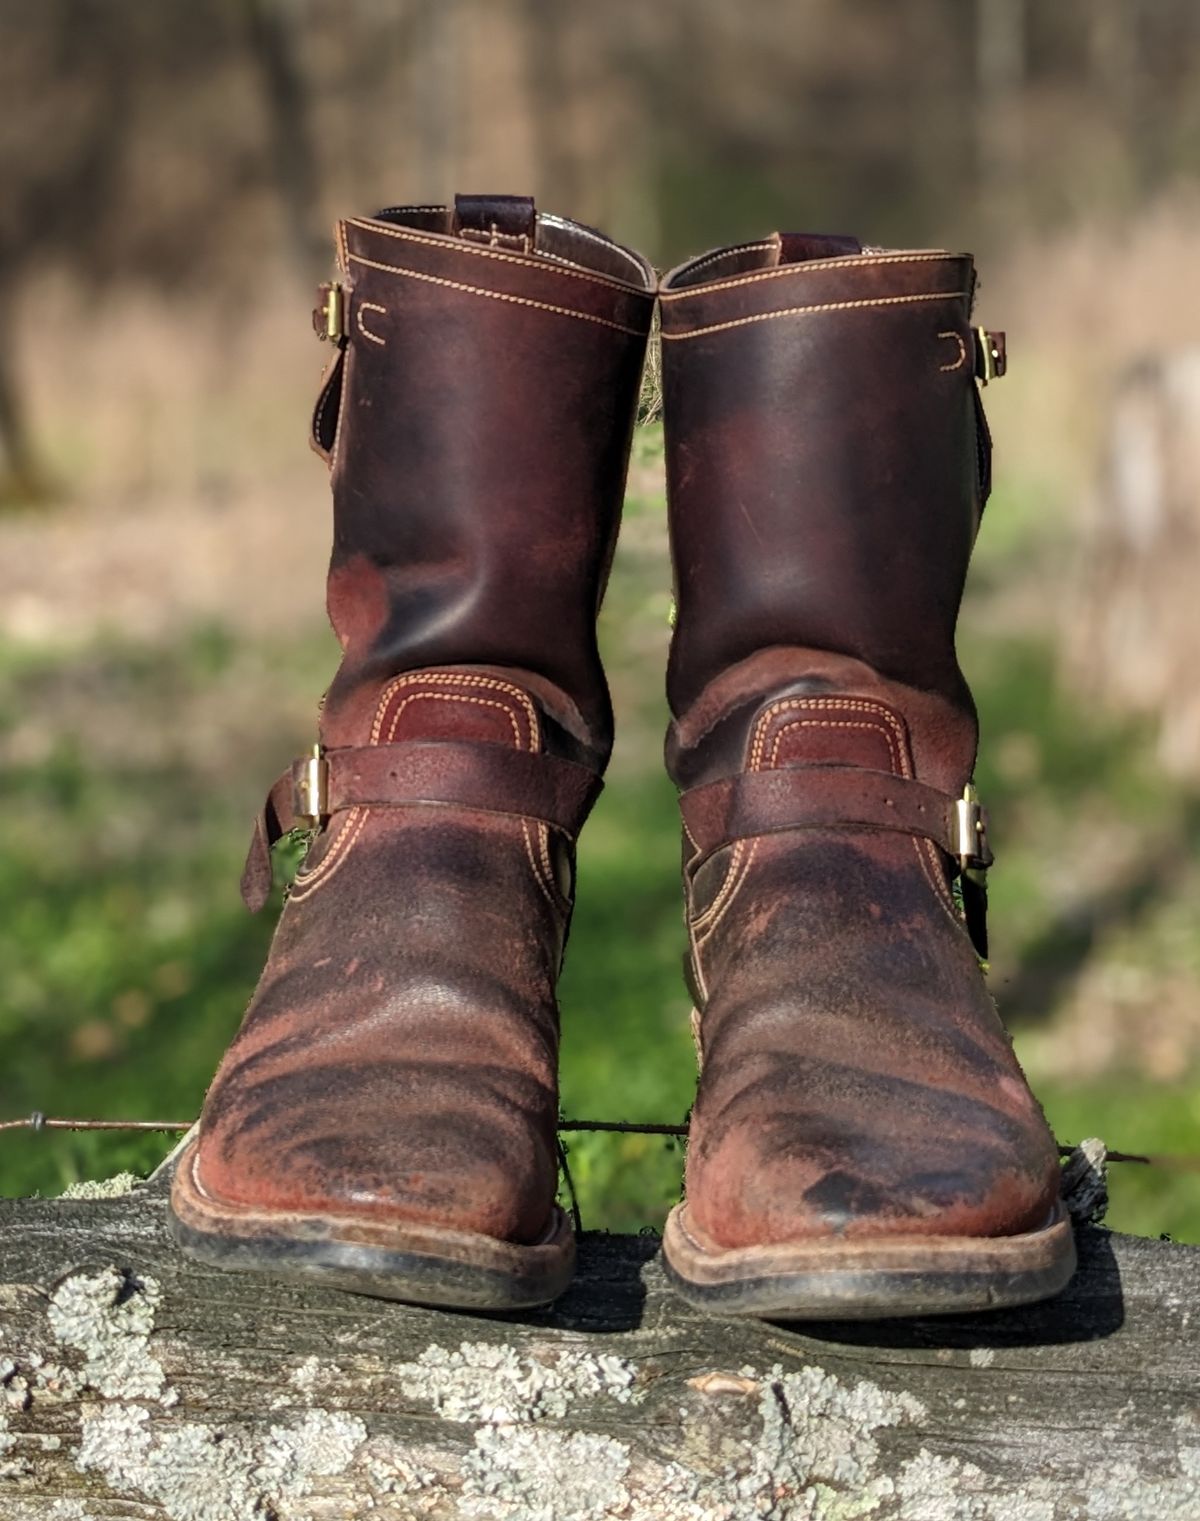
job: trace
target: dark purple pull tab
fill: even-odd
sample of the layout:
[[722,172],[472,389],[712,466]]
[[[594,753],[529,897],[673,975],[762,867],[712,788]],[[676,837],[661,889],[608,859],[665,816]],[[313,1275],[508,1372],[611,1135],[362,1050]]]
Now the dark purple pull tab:
[[452,228],[455,234],[494,246],[513,247],[529,252],[535,245],[536,225],[535,203],[531,197],[504,195],[456,195]]
[[797,233],[780,233],[780,263],[785,264],[862,254],[861,240],[848,235]]

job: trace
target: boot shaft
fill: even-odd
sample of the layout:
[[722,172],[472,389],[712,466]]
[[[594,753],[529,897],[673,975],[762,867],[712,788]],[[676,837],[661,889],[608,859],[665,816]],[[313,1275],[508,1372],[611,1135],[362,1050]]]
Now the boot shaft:
[[862,252],[854,240],[779,235],[685,264],[666,279],[661,298],[669,508],[678,616],[669,663],[668,692],[676,723],[669,748],[672,768],[683,785],[739,767],[760,701],[781,691],[883,694],[907,713],[917,749],[934,750],[932,770],[944,785],[960,788],[974,761],[976,715],[954,651],[955,624],[973,542],[988,489],[989,444],[975,386],[976,335],[970,325],[975,273],[969,256],[937,252]]
[[535,694],[574,755],[602,767],[611,743],[611,711],[596,649],[595,620],[616,536],[653,296],[654,274],[642,259],[579,224],[535,212],[532,201],[462,196],[453,208],[396,208],[338,225],[341,284],[330,297],[340,349],[317,404],[313,439],[332,467],[334,534],[327,609],[345,654],[325,706],[321,729],[327,745],[360,742],[382,683],[406,671],[466,664],[504,674]]

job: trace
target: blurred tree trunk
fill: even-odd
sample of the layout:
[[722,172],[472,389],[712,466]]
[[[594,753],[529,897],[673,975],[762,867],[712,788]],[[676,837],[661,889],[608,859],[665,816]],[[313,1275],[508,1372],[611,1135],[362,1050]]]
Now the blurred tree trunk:
[[1147,359],[1129,369],[1118,384],[1106,433],[1108,447],[1086,533],[1082,574],[1067,632],[1067,658],[1082,690],[1113,706],[1155,716],[1159,727],[1159,760],[1172,773],[1200,778],[1200,669],[1197,665],[1197,588],[1200,584],[1200,346],[1163,358]]
[[262,83],[263,99],[269,123],[275,175],[286,218],[288,256],[304,278],[316,278],[327,262],[326,241],[319,224],[319,184],[318,163],[310,124],[305,87],[299,66],[292,19],[287,0],[245,0],[248,36],[252,55]]
[[0,479],[0,507],[34,503],[45,499],[50,493],[49,481],[38,458],[28,423],[20,381],[16,349],[8,338],[14,330],[15,294],[11,272],[0,272],[0,331],[6,335],[6,341],[0,345],[0,448],[3,454],[4,467]]
[[1005,218],[1020,216],[1023,162],[1022,110],[1027,80],[1027,24],[1025,0],[976,0],[975,59],[975,128],[978,171],[984,212]]
[[458,124],[464,109],[459,71],[460,37],[460,0],[423,0],[414,20],[410,66],[411,138],[415,151],[414,200],[442,203],[451,199],[456,188],[455,178],[459,159]]
[[571,72],[564,31],[564,11],[560,0],[524,0],[528,88],[532,104],[534,145],[539,159],[537,192],[547,208],[575,213],[579,203],[579,177],[572,132]]

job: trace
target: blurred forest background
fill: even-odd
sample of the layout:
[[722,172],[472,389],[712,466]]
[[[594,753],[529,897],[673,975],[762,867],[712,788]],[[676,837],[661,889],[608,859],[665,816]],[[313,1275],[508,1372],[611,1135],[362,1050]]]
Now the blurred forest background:
[[[873,244],[974,248],[983,274],[980,320],[1009,331],[1010,376],[987,391],[998,470],[963,613],[962,656],[983,716],[980,783],[995,824],[992,988],[1061,1141],[1099,1133],[1112,1148],[1200,1156],[1200,443],[1200,6],[1180,0],[610,0],[603,6],[549,0],[0,0],[0,565],[0,1118],[46,1114],[186,1119],[193,1115],[260,970],[272,924],[243,913],[236,885],[250,820],[266,784],[309,739],[336,653],[322,614],[329,517],[325,475],[305,444],[323,354],[308,327],[313,283],[327,275],[334,215],[482,190],[522,192],[636,245],[661,263],[776,228],[854,232]],[[673,797],[659,766],[669,591],[659,435],[642,429],[603,631],[621,729],[609,787],[581,846],[579,903],[564,989],[564,1112],[571,1117],[680,1122],[693,1090]],[[679,1186],[679,1148],[644,1136],[595,1136],[570,1145],[586,1225],[659,1225]],[[74,1179],[152,1165],[167,1140],[0,1133],[0,1193],[56,1192]],[[1193,1167],[1114,1168],[1114,1225],[1200,1241],[1200,1176]]]

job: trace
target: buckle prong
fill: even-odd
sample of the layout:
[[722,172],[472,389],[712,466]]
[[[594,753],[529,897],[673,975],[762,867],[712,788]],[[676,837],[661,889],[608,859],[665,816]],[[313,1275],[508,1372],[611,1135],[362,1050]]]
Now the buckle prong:
[[976,375],[981,385],[986,386],[992,381],[1006,373],[1007,360],[1005,334],[989,330],[983,327],[976,327],[974,331],[976,342]]
[[987,837],[985,814],[976,788],[973,783],[968,783],[961,798],[956,802],[956,852],[962,872],[986,870],[993,860]]
[[294,785],[293,812],[309,828],[318,827],[328,815],[328,764],[318,742],[313,747],[309,756],[299,763]]
[[318,304],[313,312],[313,328],[319,339],[339,344],[345,336],[345,289],[339,282],[327,282],[318,287]]

